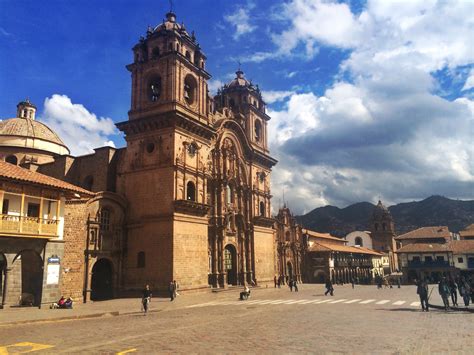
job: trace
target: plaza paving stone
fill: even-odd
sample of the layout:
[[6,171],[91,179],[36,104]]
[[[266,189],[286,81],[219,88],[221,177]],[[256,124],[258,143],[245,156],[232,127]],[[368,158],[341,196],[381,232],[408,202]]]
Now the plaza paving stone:
[[[253,289],[249,301],[238,301],[239,289],[220,293],[184,294],[171,303],[166,299],[154,299],[151,305],[152,312],[145,316],[139,312],[139,299],[114,300],[79,306],[74,311],[89,314],[90,310],[108,312],[109,316],[97,318],[70,320],[51,319],[38,323],[12,325],[3,320],[6,314],[15,314],[13,310],[0,311],[0,355],[33,350],[37,353],[88,353],[112,354],[127,351],[140,354],[161,353],[291,353],[418,354],[439,353],[474,354],[473,327],[474,313],[459,310],[447,312],[433,308],[429,313],[421,312],[414,286],[378,290],[373,286],[336,286],[334,296],[324,296],[323,285],[301,285],[298,293],[290,292],[288,288],[276,289]],[[431,303],[441,304],[436,287],[432,294]],[[118,316],[111,316],[112,311],[135,312]],[[40,310],[57,316],[58,310]]]

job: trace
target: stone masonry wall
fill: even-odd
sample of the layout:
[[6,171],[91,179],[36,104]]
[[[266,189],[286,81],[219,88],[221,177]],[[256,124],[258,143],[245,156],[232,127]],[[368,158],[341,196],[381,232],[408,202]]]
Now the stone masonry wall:
[[62,294],[66,297],[72,297],[77,300],[82,298],[82,294],[84,279],[84,251],[86,246],[87,230],[87,214],[86,210],[87,206],[87,201],[81,200],[79,201],[67,201],[65,206],[64,241],[64,256],[62,262],[62,274],[60,280],[60,289]]

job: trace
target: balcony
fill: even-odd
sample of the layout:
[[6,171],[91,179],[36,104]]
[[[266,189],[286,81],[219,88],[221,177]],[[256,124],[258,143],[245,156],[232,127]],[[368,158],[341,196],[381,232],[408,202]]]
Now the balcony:
[[0,214],[0,233],[12,235],[18,234],[19,237],[24,235],[31,236],[41,236],[58,237],[58,228],[59,220],[54,219],[44,219],[36,217],[30,217],[10,215]]
[[445,260],[441,261],[439,260],[434,260],[432,261],[408,261],[408,267],[411,268],[449,268],[449,262]]

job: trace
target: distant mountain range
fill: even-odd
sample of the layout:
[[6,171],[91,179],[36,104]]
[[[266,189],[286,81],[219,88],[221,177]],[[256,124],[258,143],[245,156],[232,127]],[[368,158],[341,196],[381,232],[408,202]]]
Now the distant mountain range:
[[[463,229],[470,224],[474,223],[474,201],[468,201],[452,200],[448,198],[440,196],[432,196],[424,200],[417,202],[402,203],[388,207],[394,219],[396,231],[399,235],[424,226],[447,225],[452,232],[457,232]],[[306,214],[301,216],[296,216],[298,222],[306,228],[321,232],[329,233],[341,237],[355,230],[368,230],[369,226],[369,221],[375,207],[372,203],[366,202],[363,202],[354,204],[342,209],[332,206],[328,206],[317,208]]]

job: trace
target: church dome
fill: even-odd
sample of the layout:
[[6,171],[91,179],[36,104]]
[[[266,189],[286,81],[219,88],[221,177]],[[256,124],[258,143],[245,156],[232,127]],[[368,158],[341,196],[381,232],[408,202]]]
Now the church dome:
[[69,149],[54,131],[44,124],[35,120],[36,107],[28,100],[20,102],[17,106],[17,117],[0,121],[0,149],[9,148],[9,150],[15,149],[20,150],[20,149],[37,150],[50,155],[62,155],[70,153]]
[[243,87],[250,87],[252,86],[251,82],[249,82],[244,76],[244,72],[239,69],[236,73],[236,78],[233,79],[227,86],[228,88]]
[[176,14],[172,12],[168,12],[166,15],[166,20],[165,20],[160,24],[154,28],[149,28],[149,34],[157,33],[163,31],[175,31],[181,35],[185,37],[191,38],[191,37],[184,27],[184,24],[180,24],[176,22]]

